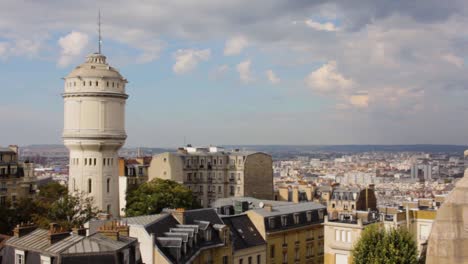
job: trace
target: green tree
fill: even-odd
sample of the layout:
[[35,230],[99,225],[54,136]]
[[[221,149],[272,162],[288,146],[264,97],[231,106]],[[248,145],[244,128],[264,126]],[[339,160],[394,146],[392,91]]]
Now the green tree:
[[393,264],[397,263],[402,264],[413,264],[418,263],[418,255],[416,242],[410,233],[405,228],[393,229],[386,231],[383,227],[376,225],[369,226],[362,232],[361,237],[354,247],[352,254],[354,263],[359,264]]
[[71,229],[72,227],[81,225],[97,215],[98,211],[94,205],[92,197],[87,197],[83,194],[69,195],[66,187],[54,182],[50,183],[40,187],[37,196],[33,199],[21,199],[12,205],[9,200],[6,206],[0,206],[0,233],[11,234],[14,227],[21,222],[28,222],[32,221],[40,227],[44,228],[48,228],[50,223],[54,222],[60,224],[63,228]]
[[160,213],[164,208],[180,208],[191,209],[200,207],[193,197],[191,190],[176,182],[171,180],[155,179],[151,181],[143,184],[136,189],[128,193],[127,198],[127,205],[125,211],[127,216],[136,216]]

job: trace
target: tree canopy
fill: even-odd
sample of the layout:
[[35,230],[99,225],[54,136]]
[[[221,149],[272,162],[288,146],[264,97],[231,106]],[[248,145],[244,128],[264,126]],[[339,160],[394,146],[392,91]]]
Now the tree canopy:
[[361,237],[355,245],[352,253],[353,259],[353,263],[360,264],[391,264],[395,263],[406,264],[413,264],[418,263],[418,255],[416,242],[411,234],[405,228],[391,229],[387,231],[383,227],[376,225],[369,226],[362,232]]
[[193,198],[192,191],[184,186],[172,180],[155,179],[141,185],[127,194],[127,203],[125,211],[128,217],[160,213],[165,208],[180,208],[191,209],[200,207],[197,202]]
[[83,194],[77,194],[72,196],[68,194],[67,187],[63,186],[56,182],[52,182],[39,188],[39,192],[35,198],[21,199],[13,204],[9,201],[5,206],[0,206],[0,233],[7,234],[11,234],[13,227],[22,222],[33,222],[43,228],[48,228],[49,224],[53,222],[60,224],[63,228],[71,229],[72,227],[81,225],[97,215],[98,211],[94,205],[92,197],[87,197]]

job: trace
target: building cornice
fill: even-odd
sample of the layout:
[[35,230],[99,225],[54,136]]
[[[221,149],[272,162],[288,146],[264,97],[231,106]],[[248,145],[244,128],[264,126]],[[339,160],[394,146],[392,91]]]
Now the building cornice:
[[122,93],[118,93],[98,92],[70,92],[68,93],[63,93],[62,96],[63,98],[74,97],[99,97],[118,98],[127,99],[129,96],[126,94]]

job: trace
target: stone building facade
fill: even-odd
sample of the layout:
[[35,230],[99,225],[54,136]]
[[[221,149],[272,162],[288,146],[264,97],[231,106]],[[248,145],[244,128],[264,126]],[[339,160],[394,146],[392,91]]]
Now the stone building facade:
[[238,150],[228,151],[218,147],[196,148],[188,146],[180,149],[174,153],[168,152],[157,155],[153,157],[149,170],[149,180],[156,178],[167,179],[173,180],[183,184],[192,190],[193,194],[203,207],[209,207],[216,199],[237,196],[235,197],[248,196],[263,199],[273,199],[273,178],[272,159],[270,155],[258,152],[247,152]]
[[18,157],[18,146],[12,145],[7,148],[0,148],[0,206],[6,205],[8,203],[14,203],[20,199],[25,198],[31,198],[35,195],[37,186],[36,185],[36,179],[34,173],[34,164],[27,162],[19,162]]
[[127,80],[114,68],[107,63],[104,54],[94,53],[87,57],[86,62],[78,66],[64,78],[64,123],[63,136],[64,144],[70,150],[69,163],[69,190],[70,194],[84,193],[92,197],[98,209],[117,217],[120,211],[119,200],[119,184],[118,151],[123,145],[127,136],[125,130],[125,103],[128,96],[125,90]]

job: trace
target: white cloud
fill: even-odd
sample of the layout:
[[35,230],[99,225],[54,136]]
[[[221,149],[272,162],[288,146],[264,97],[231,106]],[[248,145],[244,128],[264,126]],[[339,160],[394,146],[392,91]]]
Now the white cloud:
[[351,88],[354,84],[352,80],[346,78],[337,71],[337,65],[336,61],[330,61],[318,69],[312,72],[306,77],[305,81],[306,85],[316,91],[326,93],[335,91],[340,90],[345,90]]
[[244,48],[248,46],[248,40],[243,36],[236,36],[226,41],[224,51],[224,55],[228,56],[240,54]]
[[361,92],[354,94],[349,97],[349,103],[353,106],[359,108],[367,108],[369,105],[369,96],[367,92]]
[[461,67],[464,65],[464,59],[454,55],[454,54],[449,53],[447,54],[442,55],[442,59],[449,63],[450,63],[460,68]]
[[197,66],[200,61],[205,61],[209,59],[211,55],[210,49],[199,50],[191,49],[179,49],[174,55],[176,61],[173,67],[173,71],[177,74],[182,74],[188,72],[192,70]]
[[239,74],[240,80],[245,83],[247,83],[254,80],[252,76],[250,66],[251,68],[251,60],[249,59],[244,61],[243,61],[236,66],[236,68]]
[[266,75],[271,84],[276,84],[280,82],[280,78],[277,77],[274,72],[271,69],[266,71]]
[[8,47],[9,49],[9,44],[6,42],[0,42],[0,58],[4,58],[7,57]]
[[309,27],[316,30],[323,31],[337,31],[338,29],[333,23],[329,22],[322,23],[314,21],[310,19],[306,20],[303,22]]
[[60,38],[58,41],[59,45],[61,48],[61,53],[58,61],[58,65],[62,67],[68,66],[75,58],[79,56],[87,45],[88,45],[89,39],[88,35],[81,32],[73,31],[65,36]]

